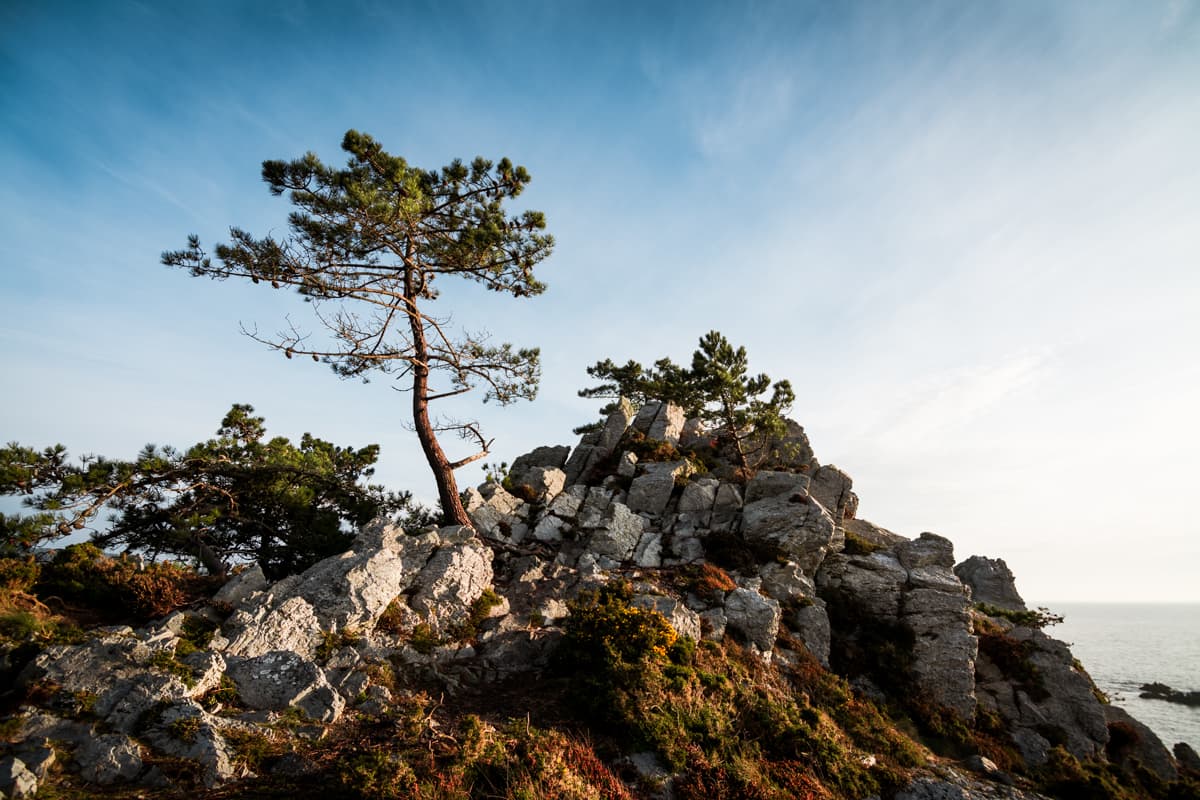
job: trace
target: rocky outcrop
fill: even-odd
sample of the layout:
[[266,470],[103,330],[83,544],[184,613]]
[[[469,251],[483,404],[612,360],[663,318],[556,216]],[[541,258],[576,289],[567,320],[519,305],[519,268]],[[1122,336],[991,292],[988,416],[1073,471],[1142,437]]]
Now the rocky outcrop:
[[[911,540],[861,519],[849,474],[817,461],[802,427],[791,424],[782,440],[754,443],[775,453],[773,465],[747,480],[729,463],[716,463],[704,425],[670,404],[646,403],[639,412],[623,401],[598,433],[586,435],[577,447],[540,447],[516,459],[503,486],[493,481],[463,493],[473,526],[407,531],[380,520],[361,530],[350,550],[273,584],[256,567],[238,572],[206,607],[140,629],[110,628],[81,643],[49,647],[19,676],[24,687],[54,686],[53,699],[24,714],[12,749],[0,761],[0,786],[12,796],[34,792],[57,751],[38,749],[50,740],[61,743],[60,756],[91,783],[162,785],[166,778],[151,765],[165,757],[195,762],[206,786],[217,787],[240,776],[228,740],[288,720],[316,732],[352,713],[381,714],[408,688],[485,694],[498,684],[531,683],[550,663],[575,596],[613,581],[629,581],[634,607],[659,613],[681,637],[720,641],[730,636],[765,663],[812,671],[815,662],[842,673],[862,695],[948,712],[966,725],[980,714],[1030,768],[1045,764],[1057,744],[1073,754],[1172,779],[1176,762],[1149,730],[1101,700],[1066,646],[1041,632],[973,608],[1025,609],[1005,562],[974,556],[955,567],[951,541],[927,532]],[[981,755],[959,770],[940,763],[911,776],[896,798],[1035,798]],[[186,631],[199,623],[216,629],[210,641],[196,643]],[[653,772],[668,787],[670,774]]]
[[1013,610],[1026,610],[1026,604],[1016,589],[1014,576],[1003,559],[995,559],[974,555],[954,567],[954,571],[961,581],[971,589],[972,599],[976,602],[999,608]]
[[975,661],[978,644],[972,632],[967,591],[952,571],[953,559],[952,544],[944,538],[927,532],[915,541],[903,540],[888,548],[864,555],[835,554],[826,559],[816,577],[821,596],[838,609],[834,622],[842,621],[845,646],[854,646],[892,627],[904,633],[908,644],[902,665],[890,665],[905,670],[917,688],[937,703],[970,720],[975,710]]

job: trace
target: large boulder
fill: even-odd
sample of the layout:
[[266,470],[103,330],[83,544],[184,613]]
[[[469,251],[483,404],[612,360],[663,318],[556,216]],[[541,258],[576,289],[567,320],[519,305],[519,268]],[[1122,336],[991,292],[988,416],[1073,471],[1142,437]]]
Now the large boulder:
[[337,632],[349,629],[370,630],[394,598],[408,590],[440,548],[460,548],[471,536],[470,529],[452,528],[411,536],[393,524],[380,520],[366,527],[348,552],[320,561],[299,576],[293,576],[252,597],[236,609],[223,626],[224,650],[228,655],[250,658],[278,650],[289,650],[311,659],[322,641],[323,632]]
[[747,542],[777,548],[781,554],[800,565],[808,575],[813,575],[833,545],[840,545],[840,540],[835,543],[837,531],[834,521],[823,507],[812,499],[805,488],[807,476],[785,473],[764,473],[753,478],[747,488],[745,505],[742,511],[742,534]]
[[688,475],[691,466],[685,461],[646,463],[642,468],[643,472],[631,482],[626,503],[634,512],[645,512],[653,516],[659,516],[664,512],[678,482]]
[[320,667],[289,650],[279,650],[232,662],[228,674],[237,687],[239,697],[249,707],[262,710],[281,711],[294,706],[315,721],[330,723],[339,719],[345,707],[345,702],[329,683]]
[[467,536],[461,529],[454,539],[447,537],[444,545],[436,550],[429,561],[411,583],[416,590],[408,601],[409,607],[419,613],[435,632],[439,632],[467,616],[472,605],[493,582],[492,551],[476,538]]
[[588,550],[596,555],[607,557],[618,563],[632,558],[645,530],[645,520],[624,504],[613,501],[608,504],[594,525],[588,544]]
[[1128,712],[1116,705],[1109,704],[1102,706],[1109,731],[1109,739],[1106,750],[1108,757],[1127,769],[1132,770],[1139,766],[1150,771],[1160,780],[1167,782],[1177,779],[1179,773],[1170,753],[1156,734],[1148,727],[1131,716]]
[[992,620],[980,636],[976,691],[980,705],[1001,717],[1025,761],[1035,767],[1046,763],[1053,744],[1061,744],[1076,758],[1087,759],[1103,752],[1109,737],[1104,707],[1097,696],[1091,679],[1079,666],[1066,644],[1050,637],[1040,630]]
[[963,583],[970,587],[973,601],[1004,609],[1015,610],[1026,610],[1026,604],[1016,589],[1014,576],[1004,560],[974,555],[954,567],[954,572]]
[[678,445],[686,419],[683,409],[671,403],[663,403],[658,406],[657,411],[647,430],[647,438],[654,440],[663,441]]
[[738,587],[726,596],[723,610],[728,628],[738,633],[756,651],[765,658],[769,658],[775,643],[782,614],[780,605],[776,600],[766,597],[753,587]]

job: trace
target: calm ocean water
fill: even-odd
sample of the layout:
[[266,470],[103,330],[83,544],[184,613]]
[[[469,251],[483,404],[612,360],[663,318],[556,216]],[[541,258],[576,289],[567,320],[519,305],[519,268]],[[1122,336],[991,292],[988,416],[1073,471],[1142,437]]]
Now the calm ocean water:
[[1200,690],[1200,605],[1036,603],[1064,616],[1064,623],[1045,629],[1048,634],[1072,645],[1072,651],[1088,671],[1097,685],[1118,705],[1152,729],[1169,749],[1176,742],[1183,741],[1200,750],[1200,707],[1189,707],[1157,700],[1144,700],[1138,697],[1138,689],[1143,683],[1160,682],[1182,691]]

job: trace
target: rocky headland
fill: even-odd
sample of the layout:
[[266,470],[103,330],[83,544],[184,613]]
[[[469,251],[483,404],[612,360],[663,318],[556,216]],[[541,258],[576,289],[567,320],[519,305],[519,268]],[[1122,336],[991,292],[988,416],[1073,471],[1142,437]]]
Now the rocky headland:
[[[638,411],[625,403],[579,445],[542,447],[515,460],[505,480],[467,491],[472,527],[404,530],[382,519],[362,529],[350,550],[273,584],[255,567],[241,570],[208,600],[141,627],[101,627],[78,641],[7,650],[4,666],[11,677],[0,782],[5,796],[213,796],[516,797],[514,769],[542,770],[545,797],[889,797],[894,798],[1195,797],[1195,754],[1185,745],[1173,755],[1148,728],[1105,700],[1067,646],[1041,630],[1046,617],[1027,608],[1004,561],[975,555],[957,562],[951,540],[929,532],[910,540],[860,518],[850,475],[816,459],[802,428],[792,423],[769,464],[746,479],[675,406],[648,402]],[[629,647],[660,621],[667,623],[633,656]]]

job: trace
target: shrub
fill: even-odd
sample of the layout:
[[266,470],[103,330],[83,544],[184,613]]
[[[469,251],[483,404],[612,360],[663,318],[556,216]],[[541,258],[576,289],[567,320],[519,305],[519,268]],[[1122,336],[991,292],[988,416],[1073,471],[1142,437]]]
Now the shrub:
[[1065,620],[1062,615],[1054,614],[1044,607],[1031,610],[1022,610],[1002,608],[984,603],[975,603],[975,609],[990,617],[1006,619],[1016,625],[1026,627],[1041,629],[1047,626],[1061,623]]
[[378,619],[375,626],[375,630],[396,635],[401,635],[406,632],[405,627],[405,622],[408,617],[407,608],[402,597],[397,597],[392,600]]
[[13,557],[6,557],[0,558],[0,590],[6,590],[12,592],[29,592],[35,584],[40,574],[40,568],[33,556],[31,555],[23,558]]
[[596,591],[583,592],[568,604],[569,614],[564,624],[564,640],[560,650],[560,658],[577,667],[608,674],[623,666],[637,664],[647,660],[665,660],[669,649],[678,637],[661,613],[631,606],[632,590],[627,582],[613,582]]
[[449,639],[456,641],[464,642],[473,640],[478,634],[478,626],[489,617],[492,609],[502,604],[504,600],[489,586],[472,604],[468,612],[467,618],[456,625],[449,632]]
[[705,563],[698,566],[691,566],[684,569],[680,574],[683,589],[691,592],[703,599],[712,602],[719,602],[723,599],[725,594],[737,588],[736,584],[725,570],[713,564]]
[[355,797],[389,800],[417,797],[421,789],[412,768],[399,755],[377,751],[372,751],[358,755],[339,764],[337,774],[340,787]]
[[141,568],[133,559],[107,557],[93,544],[83,543],[69,546],[58,552],[52,561],[43,567],[36,587],[37,593],[44,597],[56,597],[63,601],[83,606],[104,616],[115,617],[132,615],[140,619],[150,619],[164,616],[187,604],[192,593],[209,582],[191,570],[170,562],[153,563]]

